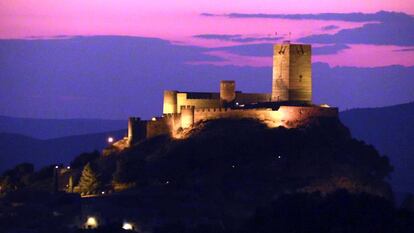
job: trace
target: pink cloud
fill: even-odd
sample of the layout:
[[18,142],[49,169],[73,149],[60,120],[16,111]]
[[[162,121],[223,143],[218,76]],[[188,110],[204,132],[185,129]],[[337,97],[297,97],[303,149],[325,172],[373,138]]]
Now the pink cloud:
[[[342,66],[365,67],[377,67],[395,65],[414,66],[414,53],[411,49],[411,47],[389,46],[363,45],[349,45],[350,48],[341,51],[337,54],[323,55],[314,55],[312,58],[312,62],[322,62],[327,63],[331,66]],[[244,56],[222,51],[212,51],[206,53],[208,54],[223,58],[225,60],[223,61],[193,62],[189,64],[211,64],[220,66],[229,65],[243,66],[264,67],[270,67],[272,64],[272,57],[264,57]],[[313,47],[321,46],[319,44]]]
[[374,4],[369,4],[363,1],[352,0],[348,1],[332,1],[322,0],[316,1],[299,0],[286,2],[279,0],[240,1],[234,0],[215,2],[201,0],[196,2],[183,0],[171,1],[156,0],[150,1],[143,1],[127,0],[120,2],[116,1],[88,0],[64,0],[60,1],[50,0],[14,0],[0,3],[0,38],[18,38],[32,36],[74,35],[119,35],[152,36],[169,39],[179,39],[193,34],[208,33],[228,33],[232,31],[244,34],[259,33],[272,33],[276,31],[287,33],[291,31],[295,36],[306,35],[315,30],[315,25],[324,24],[304,21],[294,27],[288,22],[267,19],[247,20],[240,19],[236,20],[214,19],[198,16],[203,12],[226,13],[233,12],[256,13],[307,13],[330,12],[374,12],[380,10],[394,10],[414,13],[413,5],[407,0],[391,1],[378,1]]
[[[341,29],[362,27],[363,23],[333,21],[272,19],[251,19],[215,17],[205,17],[199,15],[203,12],[211,12],[220,14],[233,12],[254,13],[278,13],[282,14],[299,13],[315,13],[330,12],[334,13],[353,12],[375,12],[380,10],[401,11],[414,14],[414,6],[410,0],[379,0],[374,3],[357,0],[341,1],[321,0],[317,1],[295,0],[287,2],[283,0],[269,0],[247,1],[232,0],[215,2],[209,0],[191,1],[182,0],[170,1],[159,0],[145,1],[127,0],[123,1],[81,0],[15,0],[0,2],[0,38],[28,38],[32,36],[51,37],[58,35],[127,35],[134,36],[155,37],[169,40],[175,43],[208,47],[214,47],[236,45],[241,43],[202,39],[191,37],[197,34],[240,34],[248,36],[265,36],[272,35],[276,32],[286,38],[291,31],[291,41],[312,34],[327,33],[321,29],[329,25],[335,25],[340,27],[328,32],[334,33]],[[327,62],[332,65],[377,66],[395,64],[414,65],[414,51],[398,52],[392,51],[401,47],[394,46],[382,46],[352,45],[350,49],[344,50],[338,54],[314,56],[314,61]],[[260,66],[266,66],[270,64],[267,58],[249,57],[220,52],[214,52],[218,56],[225,57],[228,61],[218,64],[230,64]]]
[[328,63],[333,66],[344,66],[367,67],[373,67],[395,65],[414,66],[414,51],[396,51],[407,47],[393,46],[363,45],[360,45],[348,45],[350,49],[343,50],[337,54],[327,55],[321,55],[313,57],[313,62],[324,62]]

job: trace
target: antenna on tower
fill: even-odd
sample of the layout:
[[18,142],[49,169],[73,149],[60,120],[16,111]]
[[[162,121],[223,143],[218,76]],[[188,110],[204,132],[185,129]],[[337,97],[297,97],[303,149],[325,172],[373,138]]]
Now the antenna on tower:
[[274,34],[268,34],[268,37],[272,39],[277,39],[277,38],[278,33],[276,32],[278,31],[274,32]]
[[291,40],[291,32],[287,33],[289,34],[283,34],[283,37],[286,37],[287,35],[287,41],[286,38],[283,42],[283,43],[288,44],[290,44]]

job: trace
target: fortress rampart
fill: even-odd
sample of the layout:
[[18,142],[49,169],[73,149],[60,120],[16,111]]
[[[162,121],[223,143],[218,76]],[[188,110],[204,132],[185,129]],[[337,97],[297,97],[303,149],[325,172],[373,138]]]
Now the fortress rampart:
[[243,93],[239,91],[235,91],[235,82],[230,80],[220,81],[220,92],[181,92],[172,90],[164,91],[164,95],[163,114],[177,113],[181,113],[181,106],[193,106],[197,109],[202,108],[212,108],[229,107],[235,105],[241,105],[254,103],[267,102],[271,102],[271,93]]
[[303,126],[307,124],[313,119],[317,118],[338,117],[338,109],[336,108],[313,106],[281,106],[276,110],[269,108],[250,109],[214,108],[203,108],[195,109],[194,106],[181,106],[181,113],[164,114],[163,117],[155,118],[153,120],[145,121],[140,121],[140,123],[129,124],[130,127],[138,127],[134,129],[128,129],[132,132],[146,132],[141,134],[128,142],[133,143],[141,140],[161,135],[169,135],[175,138],[176,132],[180,129],[186,129],[190,128],[196,123],[203,121],[221,119],[254,119],[262,122],[271,128],[282,126],[282,127],[291,128]]
[[163,115],[149,120],[143,120],[133,117],[129,118],[127,144],[132,145],[144,139],[162,135],[170,135],[175,138],[182,129],[190,129],[199,122],[218,119],[253,119],[263,122],[269,127],[284,127],[291,128],[307,125],[312,119],[324,117],[338,117],[338,109],[323,105],[312,105],[311,45],[292,44],[288,42],[274,46],[272,85],[272,93],[243,93],[236,90],[236,83],[232,80],[225,80],[220,82],[219,92],[182,92],[174,90],[164,91]]
[[338,112],[337,108],[327,108],[316,106],[281,106],[276,111],[270,108],[256,109],[235,109],[219,108],[197,109],[194,114],[195,122],[210,120],[227,118],[234,119],[244,119],[249,118],[258,120],[264,123],[269,127],[274,127],[283,126],[288,128],[301,126],[307,123],[310,118],[325,117],[337,117]]

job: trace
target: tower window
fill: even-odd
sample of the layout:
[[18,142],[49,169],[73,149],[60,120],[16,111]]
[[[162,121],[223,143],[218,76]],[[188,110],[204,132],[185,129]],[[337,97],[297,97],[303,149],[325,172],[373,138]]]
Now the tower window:
[[299,82],[302,82],[302,77],[304,76],[300,75],[299,76]]

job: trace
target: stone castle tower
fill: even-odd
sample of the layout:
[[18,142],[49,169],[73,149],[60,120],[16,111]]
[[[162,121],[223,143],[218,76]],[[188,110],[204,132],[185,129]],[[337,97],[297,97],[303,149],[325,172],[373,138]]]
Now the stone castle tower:
[[272,93],[271,100],[274,102],[290,102],[311,103],[312,101],[311,53],[311,45],[299,44],[292,44],[286,43],[274,45],[272,88]]

